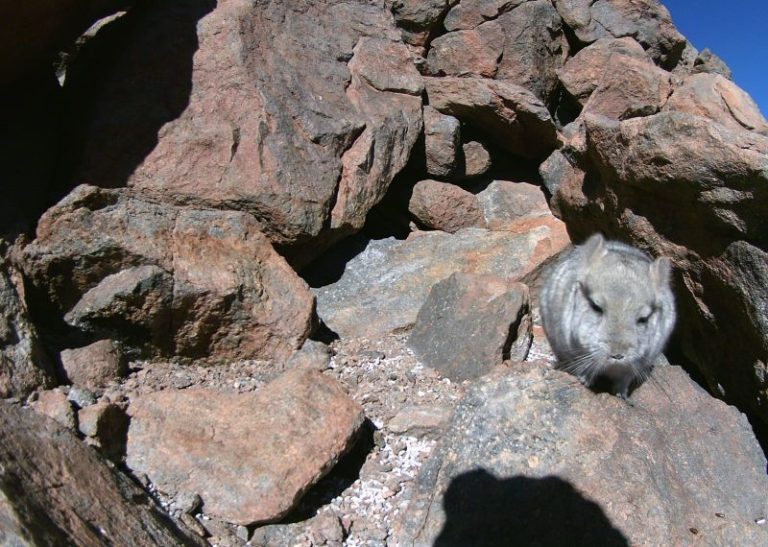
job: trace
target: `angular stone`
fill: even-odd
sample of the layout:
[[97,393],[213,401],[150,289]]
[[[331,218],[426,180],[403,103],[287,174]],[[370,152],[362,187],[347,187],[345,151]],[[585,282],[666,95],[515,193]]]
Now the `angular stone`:
[[[476,228],[468,228],[452,234],[440,232],[424,232],[412,234],[406,241],[400,241],[393,238],[369,241],[359,240],[349,242],[357,254],[347,261],[343,274],[331,283],[312,289],[317,296],[318,314],[328,327],[342,337],[373,337],[406,329],[412,326],[420,309],[433,285],[457,271],[514,279],[531,271],[540,263],[563,248],[562,241],[567,236],[562,223],[548,216],[535,219],[524,219],[518,228],[497,232]],[[322,279],[321,272],[339,259],[329,254],[327,263],[320,261],[313,265],[317,278]],[[343,253],[349,249],[338,249]]]
[[88,443],[95,447],[110,460],[117,462],[125,455],[125,451],[129,419],[120,407],[114,404],[101,402],[81,409],[78,413],[78,429],[85,436]]
[[624,63],[633,60],[647,61],[651,63],[650,58],[640,45],[632,38],[626,37],[621,39],[607,38],[598,40],[589,46],[581,50],[568,60],[564,67],[558,71],[559,78],[568,92],[580,105],[584,106],[593,92],[601,82],[610,62],[615,69],[621,67]]
[[475,29],[450,32],[435,39],[431,42],[426,65],[427,73],[433,76],[462,76],[473,75],[492,78],[496,75],[499,62],[503,53],[504,31],[497,22],[489,22]]
[[457,167],[457,152],[459,148],[461,135],[460,128],[460,123],[455,117],[442,114],[430,106],[425,106],[423,111],[424,117],[424,130],[426,165],[427,173],[433,176],[444,177],[453,173]]
[[3,257],[0,261],[0,307],[3,311],[0,315],[0,398],[25,397],[39,387],[49,388],[57,384],[52,364],[43,347],[36,328],[30,320],[24,300],[20,272]]
[[664,110],[684,112],[704,117],[734,129],[746,129],[768,135],[768,123],[762,114],[759,108],[748,94],[731,81],[720,75],[715,74],[700,73],[690,75],[677,87],[669,98]]
[[78,326],[127,341],[129,347],[164,355],[215,359],[230,358],[287,357],[304,342],[312,327],[314,301],[306,285],[276,252],[261,231],[259,222],[248,213],[194,209],[155,204],[134,197],[130,190],[109,190],[80,186],[44,215],[38,226],[37,239],[23,249],[22,268],[35,286],[53,305],[52,313],[64,314]]
[[659,367],[653,374],[668,396],[652,382],[642,385],[634,395],[634,407],[606,394],[596,395],[569,376],[542,363],[525,363],[494,373],[476,382],[458,405],[444,440],[421,469],[412,499],[395,526],[394,541],[401,545],[496,545],[499,537],[514,537],[518,542],[557,545],[575,542],[586,545],[656,545],[661,537],[666,544],[695,543],[694,529],[716,545],[760,545],[768,541],[768,530],[757,523],[768,512],[766,461],[745,416],[705,393],[679,367]]
[[446,427],[450,421],[453,411],[450,407],[443,405],[422,405],[418,406],[409,406],[402,409],[386,424],[386,428],[393,433],[404,434],[417,437],[438,437]]
[[408,345],[422,364],[433,368],[452,381],[461,381],[482,376],[506,360],[511,359],[517,361],[525,359],[532,340],[528,290],[526,286],[493,276],[467,274],[458,272],[434,285],[419,312],[408,340]]
[[480,176],[487,172],[490,168],[492,164],[490,154],[486,148],[482,143],[475,141],[470,141],[462,144],[463,159],[464,157],[463,167],[463,171],[460,178],[465,179],[475,178]]
[[[571,162],[560,150],[556,150],[540,165],[539,170],[544,185],[552,196],[562,187],[579,187],[584,178],[585,173]],[[552,204],[553,208],[557,205],[554,201]]]
[[696,57],[692,69],[692,73],[703,73],[718,74],[730,80],[732,79],[732,71],[722,59],[713,53],[708,48],[704,48]]
[[29,410],[0,401],[0,429],[3,433],[3,441],[0,445],[0,467],[3,479],[0,491],[0,542],[7,545],[102,545],[106,544],[145,545],[204,545],[203,540],[194,536],[163,512],[148,495],[123,474],[108,466],[96,453],[72,433],[52,421]]
[[610,35],[616,38],[631,36],[641,44],[658,65],[666,69],[674,69],[685,48],[686,40],[675,27],[668,10],[657,0],[598,0],[590,5],[591,18],[596,24],[596,28],[602,27]]
[[[273,0],[255,3],[245,0],[222,2],[155,3],[142,10],[132,11],[91,41],[72,69],[66,85],[76,104],[67,105],[78,125],[74,144],[74,183],[133,187],[159,200],[216,209],[236,208],[259,217],[262,230],[275,244],[300,247],[294,256],[308,262],[334,240],[360,228],[369,209],[381,199],[395,174],[404,166],[421,130],[420,78],[390,14],[383,3],[341,3],[328,0],[302,5]],[[163,63],[146,63],[146,58],[165,59]],[[126,127],[124,119],[138,120]]]
[[476,195],[488,228],[492,230],[503,230],[514,226],[522,219],[529,218],[550,217],[551,213],[544,194],[541,187],[530,183],[498,180],[494,180]]
[[335,380],[314,370],[296,369],[287,372],[256,392],[236,394],[207,389],[167,390],[134,398],[129,408],[131,419],[127,449],[127,465],[135,472],[145,473],[158,488],[166,492],[193,492],[200,495],[207,513],[232,523],[246,525],[279,519],[295,505],[303,493],[326,473],[349,447],[364,419],[362,408],[349,398]]
[[[618,123],[602,117],[585,116],[589,154],[582,160],[594,167],[581,185],[577,179],[561,185],[553,199],[575,238],[583,238],[596,231],[631,243],[657,255],[670,256],[676,271],[676,294],[679,318],[673,343],[702,373],[709,386],[725,400],[751,410],[768,422],[765,364],[768,360],[768,326],[755,319],[768,304],[762,286],[768,285],[768,273],[765,269],[768,227],[768,138],[754,132],[727,128],[708,119],[678,112],[666,112]],[[736,346],[730,342],[736,339],[744,341]]]
[[77,422],[74,408],[66,393],[59,388],[41,391],[38,395],[37,400],[33,403],[32,408],[37,412],[54,420],[64,427],[74,431]]
[[497,18],[502,12],[514,8],[528,0],[464,0],[464,1],[456,3],[445,17],[444,25],[447,30],[451,31],[474,28],[488,20]]
[[476,196],[470,192],[456,185],[428,179],[417,183],[414,187],[411,199],[409,203],[409,211],[420,225],[428,228],[453,233],[463,228],[472,227],[485,227],[485,221]]
[[111,382],[123,377],[127,372],[127,361],[118,345],[112,339],[104,339],[83,347],[63,350],[59,356],[68,379],[71,383],[97,391],[104,388]]
[[646,116],[657,113],[666,104],[672,90],[669,73],[655,66],[649,61],[631,58],[622,58],[616,59],[612,57],[609,61],[601,79],[584,107],[584,112],[598,114],[617,119],[627,119],[633,117]]
[[174,281],[170,273],[156,266],[142,266],[127,269],[104,278],[94,287],[87,291],[74,307],[64,317],[68,323],[83,330],[101,335],[121,336],[129,343],[136,345],[147,343],[159,350],[161,354],[168,354],[171,337],[171,306],[173,297]]
[[401,29],[405,42],[417,46],[424,46],[431,34],[435,32],[441,21],[445,12],[449,9],[449,0],[392,0],[389,4],[397,24]]
[[556,129],[549,113],[544,104],[529,91],[511,83],[475,78],[442,77],[444,78],[425,78],[426,88],[430,106],[442,112],[453,116],[484,133],[488,142],[512,153],[530,158],[543,158],[556,147]]

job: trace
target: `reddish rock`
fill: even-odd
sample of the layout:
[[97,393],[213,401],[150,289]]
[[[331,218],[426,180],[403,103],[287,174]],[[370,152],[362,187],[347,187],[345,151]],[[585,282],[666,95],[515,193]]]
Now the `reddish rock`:
[[541,187],[530,183],[498,180],[494,180],[476,195],[488,228],[492,230],[503,230],[510,227],[514,227],[522,219],[529,218],[546,217],[552,215]]
[[482,143],[475,141],[470,141],[462,144],[463,160],[463,168],[460,178],[465,179],[475,178],[482,175],[488,171],[492,164],[490,154],[486,148]]
[[544,104],[527,90],[511,83],[477,78],[442,77],[444,78],[425,78],[427,93],[430,105],[441,112],[451,115],[483,132],[488,141],[511,153],[532,158],[543,158],[556,147],[556,129],[549,113]]
[[425,106],[423,112],[424,116],[425,150],[427,173],[433,176],[444,177],[453,173],[457,167],[457,152],[460,145],[460,123],[456,118],[441,113],[429,106]]
[[[254,3],[244,0],[221,2],[157,3],[129,13],[109,31],[95,36],[67,79],[71,94],[82,104],[80,153],[73,180],[104,186],[128,185],[161,200],[221,209],[236,208],[259,217],[263,230],[274,244],[300,246],[291,255],[296,261],[308,261],[336,239],[360,228],[369,209],[383,196],[393,177],[405,164],[421,130],[421,81],[389,12],[381,5],[324,1],[303,5],[274,1]],[[138,120],[127,128],[124,119]],[[164,62],[147,63],[150,57]]]
[[128,342],[134,349],[150,342],[152,352],[188,357],[231,358],[286,357],[302,344],[312,327],[314,301],[306,285],[273,249],[254,217],[242,212],[202,210],[160,205],[134,198],[128,190],[103,190],[83,186],[76,189],[41,219],[36,239],[23,250],[22,263],[28,277],[68,319],[79,326]]
[[393,433],[401,434],[405,434],[416,437],[439,437],[450,421],[453,409],[447,405],[438,405],[429,405],[409,406],[402,409],[386,424],[386,428]]
[[434,33],[439,26],[444,13],[449,9],[449,0],[392,0],[388,2],[396,22],[401,29],[404,40],[409,44],[417,46],[424,46],[427,42],[430,35]]
[[415,218],[419,224],[425,227],[452,233],[464,228],[473,226],[484,227],[485,223],[476,195],[458,186],[433,180],[425,180],[417,183],[414,187],[413,192],[409,205],[409,211]]
[[349,398],[335,380],[316,371],[297,369],[288,372],[256,392],[238,394],[219,392],[208,389],[168,390],[138,397],[132,400],[129,410],[131,417],[127,450],[127,465],[135,472],[145,473],[158,488],[169,493],[183,492],[200,494],[207,513],[233,523],[245,525],[279,519],[293,507],[304,492],[327,472],[350,445],[364,418],[361,407]]
[[163,354],[168,354],[171,337],[171,307],[174,289],[174,281],[171,274],[156,266],[141,266],[124,270],[118,273],[107,276],[94,287],[87,291],[78,302],[64,317],[68,323],[83,330],[102,335],[111,335],[120,336],[138,346],[146,344],[158,349]]
[[584,112],[598,114],[617,119],[627,119],[632,117],[647,116],[658,112],[666,103],[672,90],[669,73],[655,66],[649,61],[630,58],[619,58],[611,57],[597,86],[584,107]]
[[[729,128],[704,118],[678,112],[663,112],[649,117],[617,122],[602,117],[585,116],[589,153],[583,161],[594,167],[582,185],[577,178],[562,181],[553,199],[575,238],[582,238],[598,230],[610,237],[620,238],[657,255],[671,256],[677,274],[675,286],[679,312],[674,344],[701,370],[709,386],[722,397],[768,420],[764,363],[768,362],[768,326],[759,310],[768,305],[764,287],[768,286],[767,262],[768,205],[768,138],[753,132]],[[735,346],[731,340],[743,341]]]
[[[539,170],[544,185],[552,196],[562,187],[580,187],[584,179],[585,173],[564,155],[560,150],[556,150],[540,165]],[[555,211],[557,203],[552,201],[551,205]]]
[[20,272],[3,256],[0,260],[0,309],[4,310],[0,316],[0,398],[25,397],[39,387],[49,388],[57,384],[52,364],[43,347],[36,328],[30,321],[24,300]]
[[69,381],[74,384],[96,391],[102,389],[112,382],[124,376],[127,371],[127,362],[119,346],[112,339],[104,339],[83,347],[63,350],[60,355],[60,359]]
[[475,29],[450,32],[435,39],[431,42],[426,65],[427,71],[430,75],[439,76],[461,76],[474,75],[493,78],[496,74],[499,62],[502,56],[504,40],[504,31],[498,23],[492,21]]
[[41,391],[32,406],[35,411],[54,420],[63,426],[71,430],[76,429],[76,415],[72,404],[68,398],[67,394],[59,388]]
[[125,476],[107,465],[96,453],[72,433],[52,421],[29,410],[0,402],[0,429],[3,433],[3,440],[0,444],[0,468],[4,471],[0,495],[0,542],[10,545],[105,545],[203,545],[203,541],[187,531],[177,522],[172,521],[152,500],[148,495]]
[[461,2],[456,2],[446,16],[444,22],[445,28],[450,31],[474,28],[488,20],[495,19],[504,11],[508,11],[527,1],[528,0],[465,0]]
[[452,381],[459,381],[479,377],[487,373],[506,359],[524,360],[531,345],[531,320],[529,310],[528,288],[524,285],[493,276],[474,275],[457,272],[434,285],[419,312],[413,330],[408,339],[408,345],[422,364],[433,368]]
[[716,122],[735,129],[745,129],[759,132],[763,134],[768,134],[768,124],[756,104],[748,94],[731,81],[718,74],[699,73],[690,75],[675,89],[666,105],[664,110],[685,112],[708,118]]
[[581,106],[585,105],[593,91],[599,86],[610,64],[616,69],[633,60],[647,61],[650,65],[650,58],[636,41],[629,37],[617,39],[611,38],[601,39],[581,50],[569,60],[562,69],[558,71],[559,78],[568,92]]

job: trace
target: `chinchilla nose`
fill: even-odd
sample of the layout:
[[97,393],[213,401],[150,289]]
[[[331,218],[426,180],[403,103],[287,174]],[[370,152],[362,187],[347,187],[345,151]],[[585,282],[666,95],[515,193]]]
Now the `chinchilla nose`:
[[617,353],[616,354],[612,354],[611,353],[610,358],[617,361],[623,360],[625,356],[623,355],[625,354]]

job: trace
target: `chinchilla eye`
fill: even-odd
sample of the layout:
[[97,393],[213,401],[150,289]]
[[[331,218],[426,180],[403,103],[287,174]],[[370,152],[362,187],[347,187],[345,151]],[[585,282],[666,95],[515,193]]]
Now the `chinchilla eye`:
[[654,311],[653,308],[651,311],[647,313],[647,315],[642,316],[637,319],[637,324],[642,325],[643,325],[647,324],[650,318],[653,315]]
[[603,309],[603,308],[596,304],[591,298],[587,297],[588,302],[592,310],[596,313],[600,315],[602,315],[604,310]]

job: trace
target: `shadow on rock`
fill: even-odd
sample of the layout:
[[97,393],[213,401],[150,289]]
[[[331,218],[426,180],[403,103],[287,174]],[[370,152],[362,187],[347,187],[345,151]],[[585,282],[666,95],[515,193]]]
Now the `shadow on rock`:
[[482,468],[460,475],[453,480],[446,491],[443,502],[446,515],[446,522],[433,547],[486,546],[601,546],[629,546],[628,540],[614,527],[597,504],[584,498],[570,483],[553,476],[535,479],[519,476],[499,480]]
[[69,150],[66,156],[70,163],[64,166],[61,176],[62,196],[72,186],[84,182],[103,187],[121,187],[157,144],[159,131],[166,123],[179,117],[188,106],[192,85],[193,57],[198,48],[197,23],[217,5],[214,0],[193,0],[184,2],[146,3],[135,7],[126,15],[102,28],[97,35],[85,44],[68,70],[64,88],[69,118]]

